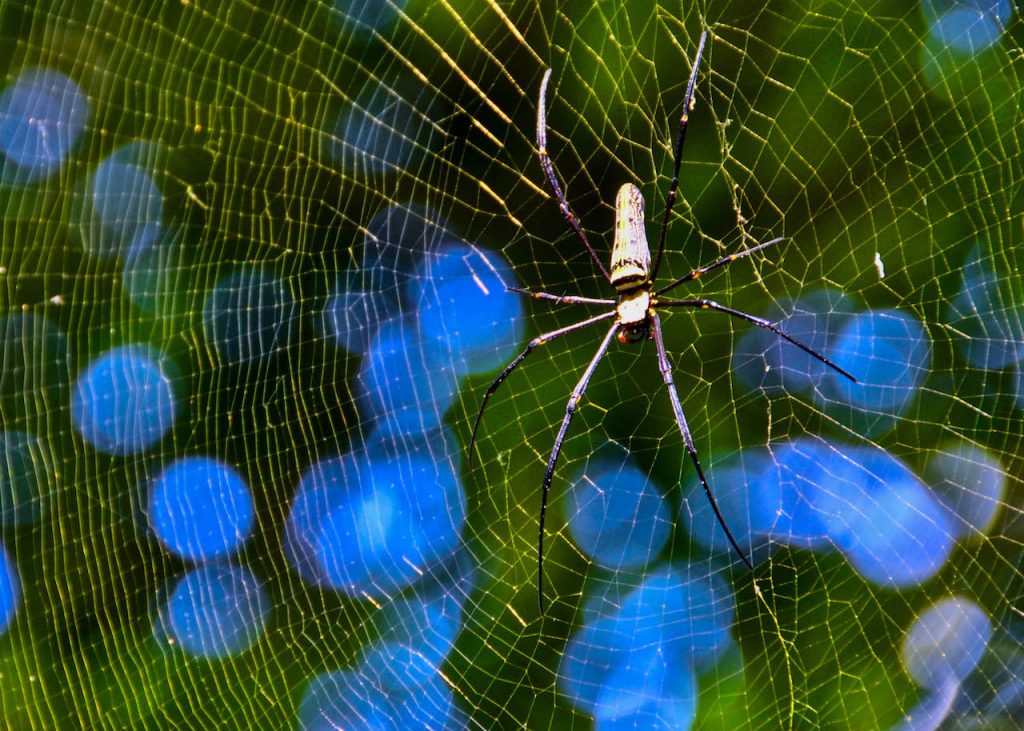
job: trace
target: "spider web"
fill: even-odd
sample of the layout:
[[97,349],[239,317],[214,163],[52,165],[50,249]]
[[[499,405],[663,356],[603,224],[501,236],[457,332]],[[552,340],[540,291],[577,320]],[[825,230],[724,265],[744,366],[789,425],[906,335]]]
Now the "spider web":
[[[1017,728],[1024,718],[1021,529],[1024,300],[1015,241],[1022,233],[1020,9],[1002,0],[924,0],[920,3],[605,4],[559,9],[547,5],[356,0],[331,4],[0,4],[0,298],[0,543],[0,698],[7,727],[446,728]],[[505,288],[612,297],[544,184],[533,139],[540,76],[550,66],[548,145],[570,202],[600,257],[609,256],[615,189],[631,180],[647,198],[648,238],[655,240],[672,172],[672,143],[697,38],[709,31],[660,278],[664,281],[777,236],[784,242],[678,290],[768,318],[858,376],[855,386],[769,333],[718,312],[663,312],[666,345],[697,450],[730,528],[756,567],[750,573],[730,548],[693,474],[650,343],[610,348],[579,406],[555,472],[547,518],[544,616],[538,613],[536,547],[541,480],[567,400],[603,336],[600,324],[540,346],[491,398],[469,470],[469,434],[487,386],[530,338],[598,313],[601,308],[528,300]]]

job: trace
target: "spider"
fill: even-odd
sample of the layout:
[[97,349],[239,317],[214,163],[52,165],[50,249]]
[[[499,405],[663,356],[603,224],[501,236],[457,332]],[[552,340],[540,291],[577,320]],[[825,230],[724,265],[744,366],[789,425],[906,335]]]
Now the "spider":
[[799,348],[855,383],[853,376],[821,354],[762,318],[724,306],[708,299],[665,299],[663,295],[710,272],[781,242],[783,238],[777,238],[696,269],[658,289],[654,285],[664,250],[667,227],[677,194],[682,151],[690,112],[694,105],[694,96],[699,67],[707,36],[706,30],[701,36],[688,83],[675,146],[674,166],[653,267],[644,227],[644,200],[638,186],[627,182],[620,187],[616,195],[614,236],[609,271],[597,255],[565,197],[547,149],[545,96],[552,71],[546,70],[540,86],[537,114],[536,142],[542,170],[559,204],[561,213],[617,295],[616,300],[552,294],[515,288],[510,289],[523,295],[556,303],[612,306],[611,310],[534,338],[503,370],[486,390],[472,430],[469,452],[470,470],[477,432],[489,399],[515,368],[536,348],[564,335],[600,322],[613,321],[598,349],[572,392],[548,462],[542,485],[538,543],[538,598],[540,613],[544,614],[543,573],[544,524],[549,492],[555,468],[570,422],[598,364],[607,351],[613,338],[624,344],[634,344],[649,338],[655,342],[659,367],[683,441],[717,521],[724,531],[732,548],[750,570],[754,567],[733,536],[719,508],[704,473],[682,408],[664,343],[658,308],[689,308],[721,312],[768,330]]

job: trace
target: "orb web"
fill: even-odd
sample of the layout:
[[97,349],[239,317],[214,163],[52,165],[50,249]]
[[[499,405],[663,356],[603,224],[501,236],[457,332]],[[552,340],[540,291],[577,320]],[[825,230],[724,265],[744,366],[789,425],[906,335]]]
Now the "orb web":
[[[564,5],[387,1],[241,4],[5,4],[0,15],[0,421],[0,657],[4,719],[11,727],[452,728],[1013,728],[1024,718],[1024,627],[1020,618],[1024,415],[1024,299],[1018,250],[1022,184],[1019,8],[1004,0],[922,0],[918,3],[774,4],[649,2]],[[615,296],[561,215],[536,158],[535,129],[540,78],[549,67],[548,147],[570,203],[600,258],[611,254],[614,191],[631,181],[644,193],[648,239],[655,242],[673,170],[673,147],[690,65],[702,30],[708,31],[660,277],[664,284],[717,259],[781,236],[785,241],[676,290],[764,317],[857,376],[854,384],[770,332],[715,311],[663,311],[666,346],[695,444],[724,518],[755,569],[747,570],[716,520],[686,453],[651,343],[613,344],[580,403],[555,469],[545,525],[545,613],[538,611],[537,537],[542,477],[570,394],[600,343],[600,325],[539,345],[490,399],[469,465],[469,436],[488,385],[532,338],[599,313],[601,306],[557,304],[521,296],[510,287],[595,298]]]

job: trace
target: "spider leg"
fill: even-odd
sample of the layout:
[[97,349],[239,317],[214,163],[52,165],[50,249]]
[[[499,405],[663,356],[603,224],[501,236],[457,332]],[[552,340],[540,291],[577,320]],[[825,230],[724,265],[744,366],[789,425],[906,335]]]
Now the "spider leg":
[[562,296],[541,292],[532,291],[516,287],[507,287],[508,291],[515,292],[536,299],[551,301],[558,303],[575,304],[590,304],[615,305],[617,301],[610,299],[605,299],[591,298],[576,296]]
[[468,450],[469,454],[468,459],[467,471],[472,471],[475,439],[486,407],[490,398],[508,376],[535,348],[559,337],[603,320],[609,319],[617,314],[614,310],[541,335],[533,339],[520,354],[513,359],[490,385],[485,394],[473,426]]
[[654,281],[657,275],[664,249],[666,234],[672,208],[677,196],[682,153],[688,122],[689,114],[693,105],[695,89],[701,57],[706,43],[707,32],[703,31],[701,36],[688,83],[676,141],[673,177],[666,200],[666,206],[659,237],[658,247],[654,265],[650,275],[650,280]]
[[853,383],[857,383],[857,379],[848,372],[809,346],[789,335],[767,320],[719,304],[711,300],[703,299],[693,299],[691,300],[657,300],[656,307],[685,307],[701,309],[709,309],[725,313],[756,325],[772,332],[798,347],[807,353],[847,378]]
[[683,284],[696,279],[709,272],[715,269],[726,266],[739,259],[744,258],[759,251],[782,242],[784,239],[780,237],[743,251],[722,258],[708,265],[699,268],[661,288],[654,293],[657,295],[661,295]]
[[542,490],[538,540],[538,598],[540,613],[544,614],[543,585],[543,549],[545,517],[549,491],[556,462],[561,450],[569,424],[593,374],[598,364],[607,351],[613,337],[620,326],[616,321],[611,327],[571,395],[566,408],[566,413],[553,446],[542,485]]
[[583,244],[605,279],[610,281],[609,273],[589,242],[581,226],[578,218],[571,209],[562,190],[552,161],[548,153],[546,135],[547,130],[546,119],[546,105],[545,100],[547,88],[552,71],[547,69],[543,77],[540,89],[537,114],[536,139],[541,166],[545,176],[555,195],[562,215],[570,225]]
[[652,334],[656,344],[658,357],[659,369],[669,392],[673,410],[687,450],[694,465],[704,491],[718,522],[723,529],[731,545],[737,554],[752,571],[754,567],[742,550],[733,536],[722,515],[700,464],[695,446],[685,418],[674,380],[663,339],[659,317],[655,312],[652,316],[653,328]]

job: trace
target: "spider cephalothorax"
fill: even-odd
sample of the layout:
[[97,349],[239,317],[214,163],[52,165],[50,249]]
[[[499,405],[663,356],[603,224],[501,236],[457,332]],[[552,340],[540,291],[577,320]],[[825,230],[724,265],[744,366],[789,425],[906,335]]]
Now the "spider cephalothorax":
[[709,299],[663,300],[662,295],[711,271],[779,243],[782,239],[778,238],[720,259],[652,291],[664,249],[668,221],[677,193],[681,156],[689,115],[692,108],[700,60],[706,41],[706,32],[701,36],[688,84],[676,142],[673,178],[667,198],[653,269],[645,232],[644,201],[639,188],[631,183],[622,184],[616,196],[616,214],[610,273],[596,253],[564,195],[546,147],[546,120],[545,97],[551,71],[546,70],[541,84],[537,121],[537,146],[543,172],[559,203],[560,211],[587,250],[596,266],[618,295],[618,300],[559,295],[521,290],[514,290],[538,299],[569,304],[603,305],[612,309],[582,321],[538,336],[503,370],[487,389],[473,427],[469,448],[471,462],[477,430],[489,399],[504,380],[535,348],[561,336],[599,322],[612,320],[611,326],[571,395],[548,462],[542,485],[538,543],[538,597],[543,614],[543,552],[544,524],[548,494],[557,460],[571,419],[599,362],[607,351],[614,335],[623,343],[636,343],[648,338],[655,342],[659,367],[686,448],[711,507],[734,550],[748,567],[754,568],[731,533],[719,509],[703,471],[678,395],[663,338],[658,310],[662,308],[690,308],[722,312],[770,331],[798,347],[854,382],[853,376],[808,346],[790,336],[766,320],[719,304]]

